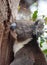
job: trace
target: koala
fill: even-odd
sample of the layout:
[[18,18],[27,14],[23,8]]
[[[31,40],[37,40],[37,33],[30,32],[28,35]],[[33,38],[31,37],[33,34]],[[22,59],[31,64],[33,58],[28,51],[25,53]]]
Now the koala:
[[39,47],[37,40],[40,35],[41,37],[42,32],[43,34],[43,29],[44,25],[43,24],[44,20],[40,19],[35,22],[34,23],[34,24],[29,23],[31,24],[28,23],[30,22],[24,23],[26,22],[18,22],[11,24],[10,28],[11,32],[11,34],[15,39],[16,40],[13,46],[14,58],[13,62],[10,63],[10,65],[47,65],[46,62],[44,55]]

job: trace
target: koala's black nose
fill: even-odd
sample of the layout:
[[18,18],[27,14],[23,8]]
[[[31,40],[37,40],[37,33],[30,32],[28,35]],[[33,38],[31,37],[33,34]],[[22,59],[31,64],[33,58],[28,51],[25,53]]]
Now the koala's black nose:
[[16,29],[16,23],[12,23],[10,26],[10,28],[12,31]]

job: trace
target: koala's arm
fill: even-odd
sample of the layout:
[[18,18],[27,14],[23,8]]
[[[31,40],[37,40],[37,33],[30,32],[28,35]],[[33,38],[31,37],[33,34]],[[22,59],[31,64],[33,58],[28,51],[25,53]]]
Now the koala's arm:
[[27,56],[27,58],[25,57],[21,58],[18,59],[13,61],[10,65],[34,65],[34,61],[29,59]]
[[[16,53],[15,58],[11,64],[9,65],[34,65],[35,62],[34,57],[31,50],[29,50],[31,49],[26,46],[25,46],[22,48]],[[32,53],[29,53],[30,52]]]

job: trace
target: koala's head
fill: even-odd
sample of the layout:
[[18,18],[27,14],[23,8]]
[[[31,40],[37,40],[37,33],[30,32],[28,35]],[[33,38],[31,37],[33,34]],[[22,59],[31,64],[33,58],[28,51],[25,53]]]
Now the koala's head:
[[44,20],[40,19],[35,22],[25,22],[21,21],[23,22],[18,22],[18,21],[14,23],[13,22],[10,26],[10,30],[13,37],[14,38],[18,40],[16,41],[22,42],[20,41],[25,41],[26,39],[33,38],[32,35],[36,35],[38,37],[43,33],[43,29],[44,25],[43,26]]

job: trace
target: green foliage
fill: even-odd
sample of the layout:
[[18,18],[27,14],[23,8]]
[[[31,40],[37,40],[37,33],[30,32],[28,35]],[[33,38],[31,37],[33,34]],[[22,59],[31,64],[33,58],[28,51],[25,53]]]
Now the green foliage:
[[45,41],[42,36],[41,38],[40,36],[40,47],[42,47],[42,45]]
[[45,24],[47,24],[47,17],[45,17],[45,18],[44,21],[45,19]]
[[43,53],[47,54],[47,49],[45,49],[44,51],[43,49]]
[[35,11],[34,12],[32,16],[32,20],[35,21],[37,19],[37,15],[38,11],[37,10]]

